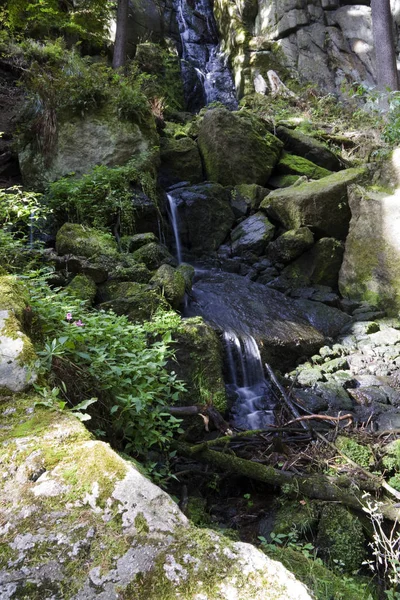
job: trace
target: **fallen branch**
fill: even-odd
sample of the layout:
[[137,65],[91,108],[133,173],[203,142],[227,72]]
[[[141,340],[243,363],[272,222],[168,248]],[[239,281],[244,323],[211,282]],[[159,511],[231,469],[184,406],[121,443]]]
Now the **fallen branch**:
[[226,436],[231,436],[233,433],[228,423],[223,418],[221,414],[210,404],[201,406],[196,405],[179,407],[171,406],[165,409],[172,415],[177,417],[190,416],[198,415],[202,417],[205,423],[206,430],[208,430],[208,420],[211,419],[216,429]]
[[315,420],[328,421],[329,423],[333,423],[337,424],[340,421],[349,419],[349,423],[344,427],[348,427],[353,421],[353,414],[348,414],[336,417],[325,415],[310,414],[312,415],[301,416],[286,423],[286,425],[290,425],[297,422],[301,421],[310,420]]
[[[381,482],[369,479],[364,480],[358,477],[355,481],[343,476],[334,478],[323,475],[301,475],[280,471],[272,467],[237,457],[233,454],[220,452],[206,448],[201,448],[182,443],[176,443],[175,447],[180,454],[214,466],[223,471],[238,474],[277,487],[283,488],[288,495],[305,496],[311,499],[338,502],[353,509],[360,510],[364,504],[363,495],[365,491],[378,493],[381,488]],[[400,508],[386,501],[379,504],[382,515],[393,522],[400,517]]]
[[283,387],[279,382],[276,377],[272,369],[268,363],[265,363],[265,367],[269,376],[271,380],[275,385],[279,391],[287,407],[291,413],[295,418],[295,420],[299,420],[299,421],[303,428],[309,430],[309,426],[308,423],[304,423],[298,410],[294,404],[286,393]]

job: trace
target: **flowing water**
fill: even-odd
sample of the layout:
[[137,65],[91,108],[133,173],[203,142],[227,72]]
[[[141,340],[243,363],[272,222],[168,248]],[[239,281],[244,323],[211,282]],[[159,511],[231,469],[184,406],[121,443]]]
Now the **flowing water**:
[[231,72],[226,60],[220,49],[217,29],[213,13],[211,0],[192,0],[189,4],[188,0],[174,0],[182,47],[181,54],[181,71],[187,105],[188,110],[197,111],[212,102],[218,101],[234,111],[238,106],[235,88]]
[[178,219],[178,214],[176,201],[174,197],[171,193],[167,195],[169,206],[169,214],[172,228],[174,236],[176,255],[177,260],[180,265],[182,262],[182,248],[180,239]]

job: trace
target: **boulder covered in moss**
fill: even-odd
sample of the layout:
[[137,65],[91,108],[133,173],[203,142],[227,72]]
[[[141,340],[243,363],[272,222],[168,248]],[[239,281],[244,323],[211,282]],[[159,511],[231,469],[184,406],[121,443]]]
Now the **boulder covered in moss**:
[[93,303],[96,295],[96,285],[92,279],[82,274],[77,274],[69,284],[67,288],[68,293],[81,300],[87,301],[89,305]]
[[180,182],[185,181],[195,184],[204,180],[201,158],[198,147],[195,141],[188,137],[183,137],[179,139],[169,138],[160,138],[160,150],[161,166],[159,170],[159,174],[161,182],[164,187],[168,187]]
[[0,310],[2,311],[7,310],[12,312],[20,323],[22,323],[24,316],[24,312],[28,304],[28,295],[22,283],[13,276],[9,275],[0,276]]
[[308,227],[300,227],[302,228],[287,231],[276,239],[275,241],[270,243],[268,247],[268,258],[273,261],[285,264],[291,262],[313,246],[314,241],[314,237],[311,231]]
[[260,204],[270,192],[270,190],[256,184],[239,184],[241,185],[236,185],[231,194],[232,198],[231,203],[232,208],[239,218],[240,217],[246,215],[251,210],[258,210]]
[[216,183],[206,183],[197,185],[179,188],[173,191],[173,196],[177,211],[178,225],[181,243],[183,247],[198,256],[204,253],[217,250],[227,237],[235,221],[235,216],[230,205],[231,195],[227,189]]
[[284,152],[279,162],[276,167],[276,173],[279,175],[288,175],[305,176],[309,179],[317,180],[332,174],[332,172],[317,165],[313,162],[302,157]]
[[186,285],[184,276],[179,270],[175,269],[168,264],[164,264],[159,267],[150,281],[150,286],[159,290],[160,294],[162,294],[172,307],[176,309],[180,306],[184,298]]
[[140,248],[133,252],[133,256],[136,261],[145,265],[148,269],[153,270],[158,269],[163,264],[176,265],[176,261],[165,246],[154,242],[150,242],[140,247]]
[[198,142],[206,173],[207,179],[221,184],[225,186],[247,183],[265,186],[272,171],[279,158],[282,143],[268,131],[265,123],[260,119],[239,113],[234,113],[222,108],[217,108],[206,113],[200,126]]
[[33,364],[36,358],[37,358],[31,342],[27,336],[23,333],[21,325],[16,316],[12,310],[0,310],[0,395],[12,392],[20,392],[28,389],[36,380],[37,376],[33,368]]
[[283,142],[286,149],[308,160],[325,169],[332,171],[339,171],[342,167],[339,158],[329,150],[325,144],[314,138],[305,134],[298,130],[293,130],[281,125],[277,127],[276,134]]
[[275,231],[275,227],[262,212],[258,212],[243,221],[231,232],[232,248],[232,252],[237,255],[251,253],[259,256],[265,253],[266,247],[268,243],[273,237]]
[[399,193],[391,194],[355,187],[351,192],[349,198],[351,213],[350,229],[346,241],[344,256],[339,278],[339,288],[342,295],[346,298],[358,301],[364,301],[384,309],[392,315],[397,315],[400,308],[400,240],[399,232],[400,216]]
[[3,478],[0,494],[0,502],[3,508],[2,551],[0,555],[0,595],[5,600],[17,598],[62,598],[66,600],[126,599],[145,600],[162,598],[166,600],[231,599],[262,600],[311,600],[310,593],[281,564],[269,558],[249,544],[233,542],[214,532],[192,526],[170,497],[146,478],[132,460],[124,460],[104,442],[96,441],[78,420],[67,411],[50,410],[34,405],[38,398],[33,395],[9,396],[3,403],[3,427],[0,432]]
[[121,253],[116,253],[113,255],[99,255],[89,259],[79,256],[69,255],[65,257],[65,266],[69,273],[83,274],[89,277],[96,283],[102,283],[109,279],[115,281],[132,281],[140,283],[146,283],[150,280],[152,275],[149,269],[142,263],[135,260],[132,255]]
[[65,223],[58,231],[56,237],[56,250],[59,255],[68,255],[70,254],[90,258],[100,255],[110,256],[114,257],[117,252],[117,244],[114,238],[109,234],[91,227],[86,227],[82,225],[74,223]]
[[149,110],[145,118],[140,125],[132,121],[122,120],[110,111],[105,110],[87,113],[82,117],[71,117],[64,122],[59,120],[53,142],[54,146],[50,155],[46,154],[31,140],[21,147],[18,157],[24,183],[28,188],[43,189],[47,184],[72,173],[76,176],[80,176],[91,171],[93,167],[99,164],[111,167],[124,165],[134,156],[149,152],[157,145],[158,141],[154,120]]
[[353,572],[360,569],[366,556],[366,542],[362,525],[359,519],[346,508],[337,504],[326,504],[322,511],[318,527],[318,533],[317,540],[318,552],[327,564],[333,567],[338,564],[347,572]]
[[154,233],[150,232],[141,233],[130,236],[123,236],[120,241],[121,247],[124,252],[133,252],[145,245],[151,243],[158,243],[158,238]]
[[164,297],[147,286],[136,282],[113,282],[111,281],[99,287],[98,295],[101,302],[98,306],[99,309],[107,310],[111,309],[118,315],[126,315],[131,321],[140,322],[150,319],[159,308],[166,310],[170,309],[170,306]]
[[184,403],[188,405],[197,404],[205,404],[211,401],[217,410],[224,414],[227,408],[226,395],[223,374],[223,352],[221,343],[215,331],[201,319],[197,317],[183,320],[173,335],[175,354],[175,359],[170,362],[170,366],[185,383],[188,392],[183,398]]
[[287,229],[296,229],[300,227],[307,226],[321,237],[333,237],[341,240],[345,240],[348,230],[351,216],[348,201],[348,186],[360,180],[366,172],[361,168],[353,168],[333,174],[320,180],[311,182],[288,188],[273,191],[261,204],[261,209],[265,210],[268,216],[276,220]]
[[185,263],[181,263],[183,264],[180,264],[177,270],[183,277],[185,282],[185,288],[187,293],[191,293],[190,292],[192,288],[195,271],[194,267],[192,265]]

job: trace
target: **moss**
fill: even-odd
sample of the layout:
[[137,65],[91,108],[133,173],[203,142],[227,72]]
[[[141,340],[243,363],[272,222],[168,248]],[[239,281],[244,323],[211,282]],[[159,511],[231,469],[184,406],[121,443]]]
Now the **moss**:
[[146,519],[143,514],[144,513],[138,513],[135,518],[134,523],[136,530],[138,535],[145,535],[149,534],[150,529]]
[[156,289],[159,289],[162,294],[171,305],[173,308],[177,309],[182,302],[185,294],[186,285],[184,277],[180,271],[175,269],[169,265],[165,264],[160,266],[153,277],[150,281],[150,285]]
[[177,264],[165,246],[152,242],[141,247],[133,253],[134,259],[139,263],[144,263],[147,268],[151,270],[154,270],[160,267],[163,263],[170,264]]
[[61,255],[73,254],[87,258],[92,258],[99,255],[105,255],[115,257],[117,250],[117,243],[111,235],[99,230],[74,223],[66,223],[58,230],[56,238],[56,250]]
[[22,284],[13,276],[0,276],[0,310],[9,310],[13,311],[18,321],[22,322],[25,308],[28,304],[28,295]]
[[361,523],[350,511],[340,505],[328,504],[323,509],[318,529],[317,544],[319,553],[329,566],[333,567],[338,565],[347,572],[353,572],[360,569],[365,558],[366,552],[366,543]]
[[93,280],[85,275],[79,274],[78,273],[67,287],[68,293],[77,298],[86,301],[90,304],[92,304],[96,295],[96,285]]
[[100,304],[99,308],[106,310],[111,309],[118,315],[126,314],[131,321],[142,321],[150,319],[159,308],[166,310],[170,309],[168,302],[158,293],[144,285],[134,282],[110,282],[102,287],[102,296],[105,301]]
[[332,174],[332,172],[328,170],[318,166],[314,163],[300,156],[298,156],[284,152],[276,168],[277,172],[282,175],[292,175],[305,176],[309,179],[319,180]]
[[374,457],[372,451],[367,447],[357,443],[351,438],[343,436],[339,436],[336,440],[335,444],[338,449],[349,458],[368,471],[374,463]]
[[206,512],[207,500],[203,498],[196,496],[191,496],[188,500],[187,508],[186,513],[188,517],[194,525],[198,526],[203,527],[210,525],[211,520],[209,514]]
[[277,512],[273,528],[274,533],[281,533],[286,534],[294,530],[296,530],[300,535],[308,533],[316,527],[318,521],[320,509],[320,503],[313,501],[302,502],[296,501],[291,501],[287,500],[279,509]]

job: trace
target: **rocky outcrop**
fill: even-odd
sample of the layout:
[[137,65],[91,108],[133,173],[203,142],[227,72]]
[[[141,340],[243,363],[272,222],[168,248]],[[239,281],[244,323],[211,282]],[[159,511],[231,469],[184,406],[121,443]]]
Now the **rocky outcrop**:
[[19,161],[24,184],[29,188],[42,189],[50,182],[72,173],[77,176],[87,173],[96,165],[100,164],[110,167],[125,165],[133,156],[151,151],[158,141],[154,123],[149,120],[144,127],[133,122],[123,121],[116,116],[105,113],[89,114],[81,118],[74,117],[67,121],[59,122],[53,149],[50,156],[43,153],[34,142],[29,142],[19,151]]
[[[322,142],[295,129],[293,130],[281,125],[277,127],[276,135],[284,144],[285,149],[308,160],[324,169],[335,171],[341,169],[341,163],[337,155],[333,154]],[[317,179],[320,177],[312,177],[308,172],[300,172],[300,174]],[[294,173],[299,175],[299,172]]]
[[203,160],[207,178],[222,185],[255,184],[265,186],[272,171],[279,158],[282,144],[278,139],[269,132],[264,122],[256,117],[240,113],[232,113],[225,109],[219,108],[207,112],[202,120],[199,131],[198,144]]
[[346,241],[344,257],[339,279],[339,289],[344,297],[354,299],[359,301],[363,300],[386,309],[392,314],[396,314],[400,308],[400,240],[398,235],[400,219],[400,211],[399,206],[400,194],[398,190],[393,194],[373,191],[355,187],[350,194],[349,200],[351,213],[350,229]]
[[302,184],[298,186],[273,191],[261,204],[261,209],[265,210],[268,216],[278,221],[287,229],[294,229],[305,226],[309,227],[320,236],[336,238],[343,241],[347,234],[351,215],[348,203],[347,189],[350,184],[359,181],[364,173],[364,169],[356,168],[333,174],[320,180]]
[[202,163],[197,145],[195,141],[188,137],[184,137],[179,139],[169,138],[160,138],[160,150],[161,166],[159,173],[161,183],[166,188],[182,181],[186,181],[193,184],[203,181]]
[[94,600],[99,597],[115,600],[121,596],[143,600],[165,597],[172,598],[183,597],[188,600],[237,597],[249,600],[284,600],[289,597],[295,600],[311,600],[307,590],[281,564],[270,559],[249,544],[233,542],[211,531],[192,527],[171,497],[144,477],[132,461],[123,460],[106,443],[94,440],[80,422],[67,412],[34,407],[35,396],[10,396],[2,401],[3,426],[0,437],[2,452],[2,481],[0,500],[4,508],[1,530],[3,551],[0,558],[0,595],[5,600],[12,600],[17,597],[61,597],[67,600]]

